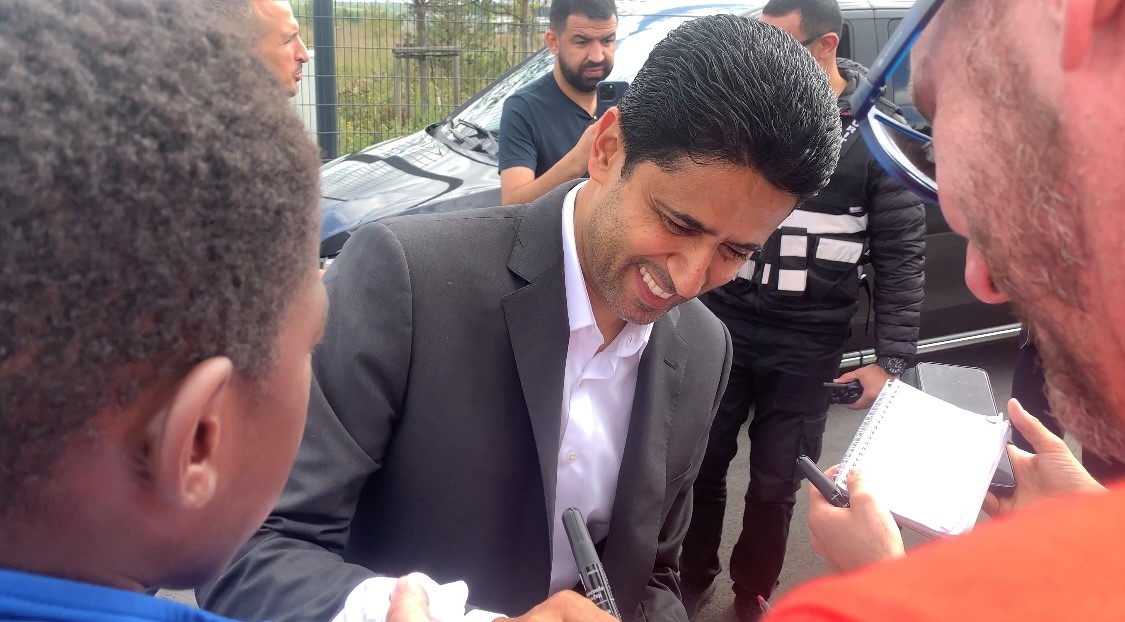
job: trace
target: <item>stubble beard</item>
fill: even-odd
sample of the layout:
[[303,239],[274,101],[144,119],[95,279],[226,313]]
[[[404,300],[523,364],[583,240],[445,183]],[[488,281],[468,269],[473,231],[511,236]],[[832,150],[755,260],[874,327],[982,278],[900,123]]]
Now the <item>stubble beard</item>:
[[1051,414],[1088,449],[1103,457],[1125,460],[1125,425],[1107,392],[1106,365],[1098,359],[1098,333],[1107,321],[1091,311],[1094,293],[1081,283],[1081,275],[1095,263],[1081,223],[1082,206],[1066,166],[1077,156],[1064,138],[1059,113],[1030,88],[1025,69],[1012,60],[1005,62],[1007,79],[991,83],[1003,91],[987,101],[1006,102],[982,130],[985,142],[993,145],[991,162],[978,162],[972,171],[1004,170],[999,176],[975,171],[969,178],[970,191],[964,195],[977,204],[971,210],[980,216],[969,219],[972,238],[985,257],[994,281],[1007,293],[1021,318],[1025,319],[1041,355]]
[[618,180],[603,203],[596,208],[587,224],[584,245],[588,259],[589,283],[617,317],[631,323],[641,325],[653,323],[665,314],[669,309],[646,311],[636,303],[629,305],[626,301],[629,296],[627,284],[631,278],[632,272],[645,262],[622,260],[627,250],[625,225],[619,220],[621,188],[624,180]]

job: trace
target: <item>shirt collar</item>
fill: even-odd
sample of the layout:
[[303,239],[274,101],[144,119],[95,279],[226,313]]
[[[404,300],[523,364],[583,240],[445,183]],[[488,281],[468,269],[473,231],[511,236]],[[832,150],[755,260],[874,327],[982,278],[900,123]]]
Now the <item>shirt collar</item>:
[[[564,198],[562,214],[562,222],[565,290],[570,331],[572,334],[592,329],[601,344],[605,338],[596,324],[581,264],[578,258],[574,226],[576,197],[580,189],[586,185],[587,181],[583,181],[571,189]],[[607,349],[614,357],[627,357],[639,353],[648,343],[652,330],[652,324],[639,325],[628,321],[623,330]]]

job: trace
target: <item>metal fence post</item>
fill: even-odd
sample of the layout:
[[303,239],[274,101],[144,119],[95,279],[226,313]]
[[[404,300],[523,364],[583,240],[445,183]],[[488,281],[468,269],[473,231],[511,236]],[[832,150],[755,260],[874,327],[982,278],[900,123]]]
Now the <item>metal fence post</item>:
[[322,152],[322,157],[328,160],[338,157],[339,153],[338,143],[339,139],[338,105],[335,30],[334,0],[313,0],[313,14],[314,48],[316,52],[316,102],[317,140]]

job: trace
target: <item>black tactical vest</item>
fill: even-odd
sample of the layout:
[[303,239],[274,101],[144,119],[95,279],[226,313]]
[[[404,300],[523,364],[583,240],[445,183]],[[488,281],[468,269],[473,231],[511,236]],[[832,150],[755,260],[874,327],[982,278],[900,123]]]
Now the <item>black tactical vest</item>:
[[[841,111],[841,156],[828,185],[814,197],[800,205],[768,240],[760,252],[747,262],[734,281],[716,290],[713,295],[727,303],[748,310],[765,320],[819,332],[844,332],[857,308],[861,284],[861,269],[868,252],[868,179],[872,157],[849,111]],[[882,98],[876,105],[887,113],[897,113],[895,105]]]

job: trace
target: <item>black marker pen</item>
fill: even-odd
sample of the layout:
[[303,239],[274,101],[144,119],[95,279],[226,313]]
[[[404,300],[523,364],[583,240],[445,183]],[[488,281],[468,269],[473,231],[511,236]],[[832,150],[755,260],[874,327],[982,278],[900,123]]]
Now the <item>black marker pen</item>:
[[581,513],[577,508],[569,508],[562,514],[562,522],[568,538],[579,573],[581,581],[587,597],[600,608],[620,620],[621,617],[613,597],[604,568],[597,554]]
[[848,496],[837,487],[817,466],[813,461],[803,454],[797,461],[797,466],[805,478],[833,505],[839,507],[849,507]]

